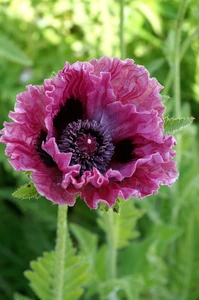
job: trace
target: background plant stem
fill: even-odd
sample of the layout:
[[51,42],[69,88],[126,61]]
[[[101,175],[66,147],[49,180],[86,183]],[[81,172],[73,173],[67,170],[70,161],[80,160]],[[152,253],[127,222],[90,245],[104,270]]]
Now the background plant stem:
[[120,0],[120,29],[119,33],[120,45],[120,51],[121,59],[125,59],[125,51],[124,34],[124,5],[125,7],[124,1],[126,0]]
[[57,230],[56,251],[56,265],[55,286],[55,300],[63,300],[64,277],[65,255],[66,251],[66,244],[67,224],[67,217],[66,219],[68,206],[66,205],[63,206],[59,205],[58,208]]
[[[174,76],[173,90],[173,94],[175,102],[175,117],[181,117],[181,68],[180,64],[181,58],[181,40],[182,26],[184,18],[188,3],[189,0],[181,0],[176,23],[175,35],[174,54],[173,72]],[[181,145],[182,143],[181,138],[181,134],[177,134],[176,136],[177,140],[177,145],[176,149],[177,151],[177,155],[176,157],[178,170],[180,170],[181,154]],[[172,222],[175,226],[177,224],[180,205],[179,201],[177,201],[175,207],[173,208],[172,215]],[[174,190],[173,188],[173,192],[176,196],[178,193],[178,182],[176,182]],[[175,198],[178,199],[178,197]]]
[[[113,210],[110,210],[108,215],[109,229],[108,233],[107,234],[107,277],[108,279],[112,279],[116,278],[117,274],[117,255],[116,234],[116,230],[114,222],[114,214]],[[120,3],[120,18],[119,35],[119,39],[120,53],[121,59],[125,59],[125,53],[124,32],[124,14],[125,0],[120,0],[119,5]]]
[[117,272],[117,252],[116,237],[116,233],[114,221],[114,214],[115,214],[111,208],[107,215],[108,219],[109,230],[107,233],[107,277],[108,279],[112,279],[116,278]]
[[175,115],[176,117],[180,117],[181,115],[181,91],[180,72],[180,63],[181,43],[181,39],[182,25],[184,17],[188,3],[189,0],[181,0],[180,3],[180,5],[178,15],[176,26],[175,39],[175,43],[174,66],[174,89],[175,109]]
[[[181,117],[181,75],[180,77],[181,68],[180,64],[181,58],[181,40],[182,26],[184,18],[188,3],[189,0],[181,0],[180,3],[176,25],[175,34],[174,55],[173,74],[174,72],[174,83],[173,88],[175,104],[175,117]],[[180,169],[181,153],[181,134],[177,134],[177,139],[178,143],[177,148],[178,155],[177,156],[178,169]]]

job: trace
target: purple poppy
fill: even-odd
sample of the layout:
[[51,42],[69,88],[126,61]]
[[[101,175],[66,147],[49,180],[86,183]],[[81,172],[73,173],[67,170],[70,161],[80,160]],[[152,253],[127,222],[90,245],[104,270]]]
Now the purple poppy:
[[128,200],[130,196],[142,198],[157,192],[160,185],[172,185],[178,177],[176,163],[172,160],[175,155],[173,148],[176,143],[173,136],[163,136],[164,126],[163,113],[165,108],[161,101],[160,91],[162,87],[155,78],[150,78],[148,72],[143,66],[137,65],[131,59],[121,60],[117,58],[102,57],[101,59],[88,62],[66,63],[63,69],[55,77],[45,80],[43,86],[27,86],[27,91],[18,94],[14,112],[10,112],[10,117],[14,122],[4,124],[0,141],[6,145],[6,155],[10,157],[10,164],[18,171],[32,171],[31,177],[38,192],[54,203],[74,205],[77,194],[84,200],[90,208],[97,208],[99,202],[103,202],[110,206],[114,205],[118,196]]

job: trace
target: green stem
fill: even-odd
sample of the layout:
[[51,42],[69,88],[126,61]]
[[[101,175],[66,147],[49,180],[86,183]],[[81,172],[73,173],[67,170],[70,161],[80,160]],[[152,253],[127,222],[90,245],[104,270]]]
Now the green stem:
[[[117,248],[116,231],[114,219],[114,213],[112,209],[110,209],[108,215],[107,214],[108,221],[108,225],[109,229],[107,235],[107,279],[112,279],[116,278],[117,274]],[[124,32],[124,12],[125,0],[121,0],[119,1],[120,7],[120,18],[119,33],[119,37],[120,53],[121,59],[125,59],[125,53]]]
[[63,205],[63,206],[59,205],[58,208],[57,232],[56,249],[55,247],[56,255],[56,263],[55,284],[55,300],[63,300],[64,279],[65,255],[66,253],[66,245],[67,225],[67,218],[66,220],[67,213],[67,209],[68,209],[67,205]]
[[175,115],[176,117],[180,117],[181,115],[181,95],[180,90],[181,92],[180,77],[180,63],[181,43],[181,39],[182,25],[187,6],[189,0],[181,0],[180,4],[181,4],[179,9],[177,21],[176,25],[175,40],[175,46],[174,65],[174,87],[175,107]]
[[[181,85],[180,80],[181,82],[180,74],[181,68],[180,70],[181,52],[181,38],[182,26],[184,18],[188,3],[189,0],[181,0],[176,24],[175,37],[174,62],[174,66],[173,70],[174,76],[174,88],[175,110],[175,117],[180,117],[181,115]],[[178,166],[179,171],[180,170],[181,154],[181,135],[177,133],[177,141],[178,143],[176,149],[178,154],[177,154],[176,158]],[[180,206],[179,202],[176,202],[176,204],[173,208],[172,213],[172,224],[176,225],[178,220],[179,210]],[[173,189],[173,195],[177,196],[178,190],[178,181]]]
[[[174,60],[174,89],[175,109],[175,117],[180,117],[181,115],[181,80],[180,76],[181,68],[180,70],[181,50],[181,40],[182,26],[184,18],[188,3],[189,0],[181,0],[180,3],[176,25],[175,35],[175,39]],[[177,150],[178,154],[177,159],[178,164],[178,168],[180,168],[181,154],[181,135],[177,136],[178,143]]]
[[114,219],[114,214],[115,214],[111,208],[110,210],[107,217],[108,217],[108,220],[109,230],[107,234],[107,277],[108,279],[112,279],[116,278],[117,274],[117,254],[116,235],[116,231]]
[[[183,59],[186,53],[186,52],[192,43],[192,41],[198,37],[199,33],[199,28],[196,28],[193,33],[189,36],[187,38],[183,43],[181,46],[180,55],[180,62]],[[174,71],[171,67],[170,70],[165,81],[164,85],[164,89],[163,91],[164,95],[168,95],[170,89],[173,84],[174,76]]]
[[120,28],[119,32],[120,46],[120,51],[121,59],[124,59],[125,57],[125,51],[124,34],[124,5],[125,7],[124,1],[126,0],[120,0]]
[[164,88],[163,93],[164,95],[168,95],[169,93],[169,91],[173,83],[173,77],[174,77],[172,69],[170,67],[169,73],[168,71],[167,77],[164,83]]

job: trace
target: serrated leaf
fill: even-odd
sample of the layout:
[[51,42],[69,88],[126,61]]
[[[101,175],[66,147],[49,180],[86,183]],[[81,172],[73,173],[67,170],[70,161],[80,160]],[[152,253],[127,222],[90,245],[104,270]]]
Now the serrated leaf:
[[191,124],[192,123],[194,119],[193,117],[187,118],[171,118],[166,117],[164,120],[164,134],[167,135],[171,135],[183,129],[187,126]]
[[32,181],[28,183],[16,190],[12,195],[17,198],[26,199],[33,198],[31,197],[39,198],[40,196],[35,187],[33,182]]
[[[25,276],[29,279],[31,288],[35,293],[40,300],[49,300],[54,299],[55,283],[55,279],[56,261],[55,252],[53,251],[51,252],[45,252],[42,257],[39,258],[35,261],[31,262],[31,270],[25,272]],[[65,264],[64,281],[64,295],[63,300],[75,300],[79,298],[83,293],[83,287],[88,280],[90,276],[88,270],[88,264],[82,256],[75,255],[75,251],[72,247],[68,237],[67,242],[67,248]]]
[[[135,230],[134,229],[135,224],[136,226],[137,219],[141,217],[143,213],[142,211],[137,209],[133,206],[133,202],[131,200],[127,201],[122,200],[121,198],[120,209],[121,207],[120,214],[113,213],[114,231],[117,248],[122,248],[127,246],[133,238],[137,237],[140,234]],[[110,228],[109,219],[107,214],[112,212],[111,210],[110,212],[102,214],[98,219],[98,223],[101,228],[106,234],[108,236],[110,233]]]
[[32,65],[32,61],[28,58],[18,46],[6,36],[0,36],[0,56],[12,61],[26,66],[30,66]]

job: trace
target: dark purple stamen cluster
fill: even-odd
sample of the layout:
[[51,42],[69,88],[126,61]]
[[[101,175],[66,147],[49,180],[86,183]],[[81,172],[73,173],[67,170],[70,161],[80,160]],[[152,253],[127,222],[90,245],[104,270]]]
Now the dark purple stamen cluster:
[[110,135],[104,127],[99,125],[96,121],[83,120],[79,120],[71,123],[66,126],[62,133],[58,143],[59,151],[67,153],[72,153],[71,165],[80,164],[81,168],[80,174],[82,175],[85,171],[91,171],[93,167],[97,168],[101,173],[105,172],[110,161],[114,153],[114,146]]
[[[53,120],[53,124],[55,131],[56,140],[60,151],[66,153],[72,153],[71,165],[77,164],[81,165],[80,176],[86,171],[91,171],[93,167],[97,168],[100,172],[105,173],[110,162],[128,163],[133,157],[134,146],[131,140],[127,139],[120,141],[113,145],[111,136],[103,126],[98,124],[95,120],[91,121],[87,120],[82,120],[84,116],[82,102],[75,98],[71,97],[61,106],[59,111]],[[56,163],[50,155],[42,149],[42,142],[46,142],[47,133],[41,129],[40,135],[37,138],[35,144],[36,150],[39,154],[41,159],[46,166],[51,168],[56,166]]]

